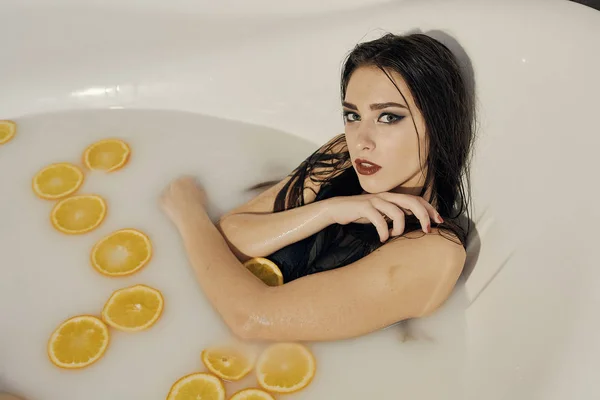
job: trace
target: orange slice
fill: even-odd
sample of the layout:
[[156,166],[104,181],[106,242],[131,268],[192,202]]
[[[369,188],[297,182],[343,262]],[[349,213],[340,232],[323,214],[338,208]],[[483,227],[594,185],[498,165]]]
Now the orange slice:
[[283,276],[278,266],[274,263],[268,259],[259,257],[255,257],[245,262],[244,266],[249,270],[256,276],[269,286],[278,286],[283,284]]
[[253,368],[253,360],[248,353],[240,349],[233,347],[227,347],[223,346],[206,349],[202,352],[201,358],[204,364],[210,372],[225,380],[232,381],[236,381],[241,379],[247,375]]
[[69,163],[57,163],[46,166],[35,175],[33,179],[32,186],[34,191],[40,198],[53,200],[62,198],[76,192],[82,184],[84,179],[84,173],[76,166]]
[[95,317],[86,315],[71,318],[61,324],[53,333],[50,338],[48,345],[48,354],[52,363],[61,368],[71,369],[87,367],[97,361],[104,355],[109,343],[109,334],[107,326],[99,319]]
[[60,200],[54,207],[51,213],[51,222],[56,229],[67,234],[82,234],[90,231],[98,227],[102,222],[106,215],[106,202],[100,196],[94,195],[77,195]]
[[316,370],[316,362],[313,355],[305,346],[294,343],[277,343],[266,348],[258,359],[256,367],[256,372],[259,384],[262,388],[271,392],[280,393],[290,393],[298,391],[306,387],[313,380]]
[[245,389],[238,392],[233,395],[229,400],[275,400],[272,395],[262,390],[258,389],[251,388],[249,389]]
[[103,320],[109,325],[119,330],[131,332],[141,331],[150,327],[159,319],[162,313],[164,305],[164,300],[161,292],[153,288],[143,285],[136,285],[115,291],[108,300],[103,308],[102,315]]
[[16,133],[16,124],[12,121],[4,120],[0,120],[0,145],[4,144],[11,140],[14,136]]
[[225,389],[221,380],[214,375],[203,373],[195,373],[183,377],[173,384],[167,397],[167,400],[225,400]]
[[91,252],[91,262],[93,267],[99,272],[104,275],[113,277],[130,275],[138,271],[148,263],[152,255],[152,246],[150,240],[146,234],[134,229],[123,229],[112,233],[105,237],[95,244]]
[[87,168],[94,170],[99,170],[107,172],[111,172],[122,168],[128,161],[130,154],[130,149],[127,143],[119,139],[105,139],[92,144],[84,151],[83,157],[83,161]]

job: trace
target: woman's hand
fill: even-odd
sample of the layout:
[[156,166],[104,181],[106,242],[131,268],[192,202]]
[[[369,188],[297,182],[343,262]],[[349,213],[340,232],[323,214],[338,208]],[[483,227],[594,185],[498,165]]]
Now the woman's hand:
[[413,214],[418,218],[425,233],[431,232],[431,219],[440,224],[444,221],[435,209],[425,200],[419,196],[387,192],[383,193],[336,197],[329,199],[328,213],[333,222],[343,225],[351,223],[370,223],[375,226],[382,242],[388,241],[390,234],[385,216],[394,222],[391,236],[400,236],[405,230],[405,214]]
[[173,180],[163,191],[160,197],[160,206],[164,212],[177,227],[193,214],[199,211],[204,211],[206,203],[206,197],[205,192],[196,181],[193,177],[185,176]]

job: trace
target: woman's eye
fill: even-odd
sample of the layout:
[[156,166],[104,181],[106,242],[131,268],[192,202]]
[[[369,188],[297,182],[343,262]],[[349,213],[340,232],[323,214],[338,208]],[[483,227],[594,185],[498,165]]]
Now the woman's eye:
[[360,118],[356,113],[352,112],[344,112],[343,116],[345,122],[354,122],[360,120]]
[[404,116],[401,116],[389,113],[383,113],[379,118],[379,122],[390,124],[392,124],[398,122],[404,118]]

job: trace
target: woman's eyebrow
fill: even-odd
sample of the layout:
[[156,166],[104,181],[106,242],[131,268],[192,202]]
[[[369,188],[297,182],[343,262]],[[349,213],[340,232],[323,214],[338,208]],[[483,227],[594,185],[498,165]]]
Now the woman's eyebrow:
[[379,103],[371,104],[370,107],[371,110],[379,110],[390,107],[397,107],[407,109],[409,108],[405,105],[400,103],[392,102],[387,102],[385,103]]
[[[379,110],[384,109],[390,107],[397,107],[407,109],[409,108],[405,105],[400,103],[392,102],[388,102],[384,103],[375,103],[370,105],[370,109],[373,110]],[[358,107],[355,105],[351,103],[344,101],[343,101],[342,105],[347,108],[357,111],[358,111]]]
[[357,111],[358,111],[358,107],[355,105],[351,103],[344,101],[343,101],[342,105],[347,108]]

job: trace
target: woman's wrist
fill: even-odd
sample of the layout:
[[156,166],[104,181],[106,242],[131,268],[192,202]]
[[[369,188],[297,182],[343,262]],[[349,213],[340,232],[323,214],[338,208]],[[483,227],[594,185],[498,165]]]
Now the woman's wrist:
[[333,197],[331,198],[319,201],[317,204],[320,204],[321,208],[320,214],[325,218],[327,222],[327,226],[339,223],[336,221],[335,213],[336,207],[339,207],[339,197]]

